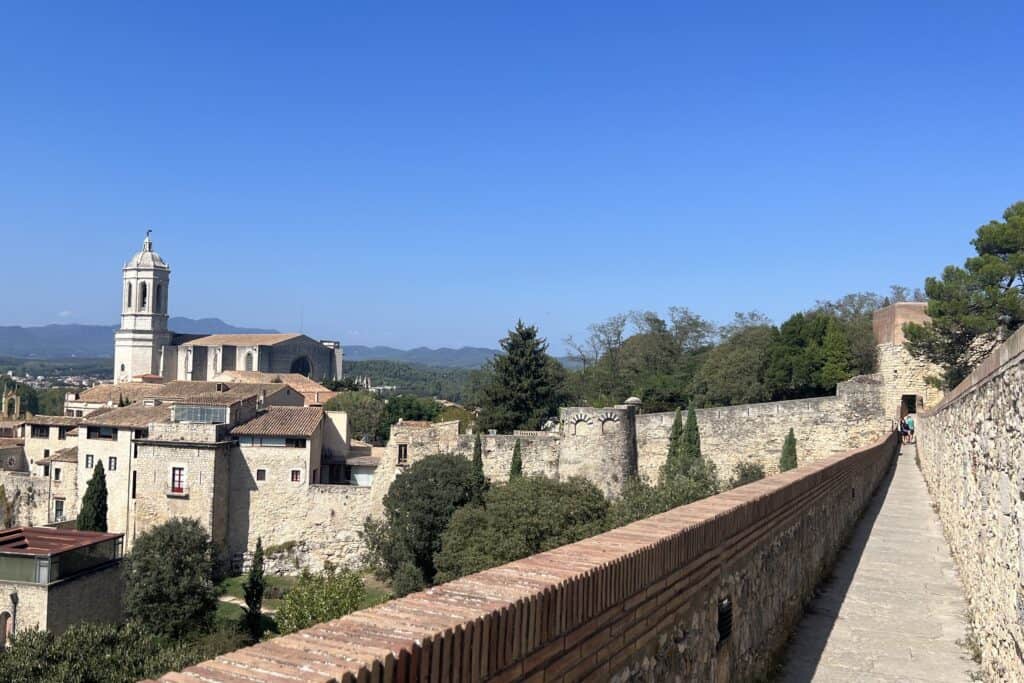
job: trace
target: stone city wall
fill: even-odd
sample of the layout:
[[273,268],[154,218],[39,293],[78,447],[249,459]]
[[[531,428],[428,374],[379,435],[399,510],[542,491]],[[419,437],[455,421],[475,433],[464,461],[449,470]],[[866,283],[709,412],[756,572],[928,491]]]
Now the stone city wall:
[[[815,462],[834,454],[869,444],[891,429],[891,420],[883,414],[881,404],[882,380],[877,374],[856,377],[838,386],[836,396],[696,410],[703,454],[716,464],[720,478],[727,482],[739,463],[752,460],[761,464],[769,474],[778,472],[783,442],[791,427],[797,439],[798,463]],[[665,461],[674,413],[650,413],[636,416],[639,473],[650,482],[657,482],[661,466]]]
[[991,680],[1024,680],[1024,435],[1024,329],[1018,330],[933,410],[919,416],[916,423],[919,462],[941,520],[969,600],[973,630],[983,658],[983,667]]
[[[43,526],[49,521],[49,482],[48,478],[22,472],[0,471],[0,485],[4,487],[5,496],[10,506],[13,517],[7,526]],[[74,511],[68,507],[66,516],[74,516]],[[0,514],[6,515],[6,511],[0,511]]]
[[812,593],[890,466],[897,447],[892,433],[869,447],[840,454],[576,543],[463,578],[221,657],[164,677],[165,682],[257,680],[267,676],[326,682],[454,680],[754,680],[765,675]]

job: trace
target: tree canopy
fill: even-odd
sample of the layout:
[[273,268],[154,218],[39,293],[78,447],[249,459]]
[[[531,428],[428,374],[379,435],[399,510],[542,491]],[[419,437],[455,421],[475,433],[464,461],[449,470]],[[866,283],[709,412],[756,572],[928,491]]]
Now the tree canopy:
[[977,254],[966,260],[963,267],[947,266],[939,278],[929,277],[924,284],[928,299],[927,313],[931,319],[928,324],[907,323],[904,328],[907,340],[906,347],[912,355],[928,360],[942,368],[942,377],[934,380],[940,387],[953,388],[1009,334],[1024,324],[1024,202],[1017,202],[1005,210],[1002,221],[992,221],[978,228],[972,243]]
[[297,582],[284,597],[275,615],[276,620],[281,633],[286,634],[341,617],[358,609],[363,601],[366,593],[362,578],[357,572],[328,567],[323,572],[315,574],[304,570]]
[[480,502],[465,506],[456,511],[442,537],[441,548],[436,557],[438,581],[446,581],[582,539],[604,530],[608,503],[599,489],[586,479],[574,478],[562,482],[540,476],[528,476],[511,479],[507,485],[493,487],[486,492]]
[[[391,579],[403,564],[411,564],[420,572],[423,582],[432,584],[435,574],[434,555],[441,550],[441,537],[455,511],[465,505],[479,501],[488,486],[482,472],[467,458],[440,453],[418,461],[399,474],[391,486],[383,501],[384,513],[382,521],[367,519],[363,533],[367,546],[369,563],[382,578]],[[403,572],[408,574],[410,568],[406,567]]]
[[492,359],[484,370],[484,379],[479,391],[480,416],[478,422],[481,429],[494,429],[506,433],[518,429],[536,430],[541,428],[544,422],[557,414],[559,407],[565,404],[570,397],[567,388],[567,370],[547,353],[548,344],[539,334],[537,328],[518,321],[516,325],[500,343],[503,353]]
[[128,560],[125,582],[125,609],[128,616],[153,633],[173,638],[208,632],[212,625],[218,597],[214,574],[215,568],[214,548],[206,531],[196,519],[175,518],[137,536]]

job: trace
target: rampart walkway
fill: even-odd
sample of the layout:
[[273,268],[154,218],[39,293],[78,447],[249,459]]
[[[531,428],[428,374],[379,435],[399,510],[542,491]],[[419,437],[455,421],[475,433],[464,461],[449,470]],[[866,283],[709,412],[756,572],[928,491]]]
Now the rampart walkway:
[[791,641],[782,680],[786,683],[813,681],[839,682],[892,681],[968,681],[975,667],[958,641],[966,637],[966,606],[948,547],[942,534],[922,477],[915,463],[915,446],[904,446],[891,479],[883,482],[858,525],[848,546],[841,553],[833,576],[822,584]]

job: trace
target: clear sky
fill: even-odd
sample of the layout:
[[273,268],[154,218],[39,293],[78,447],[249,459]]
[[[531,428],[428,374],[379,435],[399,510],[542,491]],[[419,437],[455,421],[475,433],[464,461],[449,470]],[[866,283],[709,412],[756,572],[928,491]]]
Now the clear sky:
[[3,270],[0,324],[115,323],[118,314],[121,263],[140,247],[147,225],[172,268],[171,313],[193,317],[214,316],[239,324],[302,331],[351,344],[492,346],[517,317],[537,323],[553,345],[618,311],[685,305],[719,322],[736,310],[759,309],[778,321],[820,299],[901,283],[913,285],[968,256],[973,230],[1024,196],[1024,56],[1019,39],[1024,13],[1021,2],[693,3],[674,2],[260,3],[4,3],[0,8],[0,229]]

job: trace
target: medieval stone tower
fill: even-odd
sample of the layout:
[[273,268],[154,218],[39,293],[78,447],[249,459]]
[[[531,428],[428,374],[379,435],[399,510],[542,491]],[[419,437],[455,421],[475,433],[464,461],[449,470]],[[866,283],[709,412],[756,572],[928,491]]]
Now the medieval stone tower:
[[127,382],[140,375],[160,374],[161,350],[171,342],[171,334],[168,330],[168,293],[170,268],[154,250],[148,230],[142,250],[134,255],[123,267],[122,307],[120,328],[115,335],[115,356],[114,379],[115,383]]

